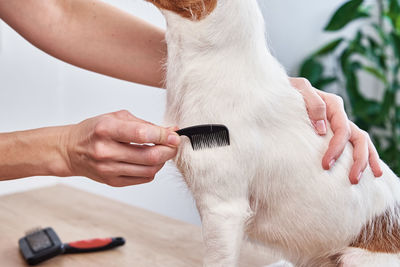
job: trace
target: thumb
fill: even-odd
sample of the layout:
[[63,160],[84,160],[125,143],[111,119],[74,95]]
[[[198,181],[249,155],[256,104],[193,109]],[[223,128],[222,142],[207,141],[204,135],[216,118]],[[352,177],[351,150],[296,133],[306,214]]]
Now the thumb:
[[180,143],[180,139],[177,133],[166,128],[151,124],[137,121],[125,121],[117,119],[109,122],[106,128],[107,134],[110,138],[116,141],[126,143],[132,143],[145,144],[149,143],[157,145],[165,145],[177,147]]

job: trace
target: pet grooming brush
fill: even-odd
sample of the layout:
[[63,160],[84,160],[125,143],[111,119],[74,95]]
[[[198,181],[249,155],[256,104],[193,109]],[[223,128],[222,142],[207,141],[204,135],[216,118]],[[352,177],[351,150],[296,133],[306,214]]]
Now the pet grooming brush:
[[101,251],[111,249],[125,244],[125,240],[121,237],[113,238],[95,239],[78,241],[69,243],[62,243],[53,229],[49,227],[44,229],[35,229],[27,233],[26,236],[19,240],[19,246],[21,253],[26,261],[30,265],[35,265],[59,255],[63,254],[78,253]]
[[194,126],[182,129],[176,131],[177,134],[187,136],[190,140],[193,150],[199,150],[207,148],[219,147],[224,146],[229,146],[230,144],[229,132],[227,127],[223,125],[211,124],[206,125],[202,125]]

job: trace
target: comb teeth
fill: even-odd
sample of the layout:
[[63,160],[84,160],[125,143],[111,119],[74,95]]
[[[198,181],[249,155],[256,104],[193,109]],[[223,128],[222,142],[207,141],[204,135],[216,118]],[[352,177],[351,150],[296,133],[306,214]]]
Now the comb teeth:
[[198,150],[217,147],[226,146],[230,145],[229,131],[226,126],[222,125],[198,125],[200,126],[195,126],[179,130],[176,132],[180,135],[184,135],[189,137],[193,150]]
[[219,147],[223,146],[227,146],[230,144],[229,141],[229,137],[227,132],[225,131],[222,131],[218,132],[208,133],[202,134],[198,134],[191,136],[191,140],[192,146],[194,150],[199,150],[207,148]]

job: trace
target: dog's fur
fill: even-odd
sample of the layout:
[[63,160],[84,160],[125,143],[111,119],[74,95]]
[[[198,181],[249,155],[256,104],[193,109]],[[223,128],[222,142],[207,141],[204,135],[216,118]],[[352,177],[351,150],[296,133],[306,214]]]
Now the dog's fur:
[[206,246],[205,266],[236,266],[239,249],[245,234],[255,240],[280,251],[297,266],[400,266],[399,219],[400,184],[394,173],[382,162],[383,177],[376,180],[368,167],[359,185],[351,186],[347,176],[352,162],[352,148],[349,144],[331,171],[323,171],[320,161],[332,135],[331,130],[325,138],[316,135],[310,123],[302,96],[291,86],[284,70],[268,51],[264,34],[264,21],[256,0],[147,0],[159,6],[166,18],[168,27],[167,36],[168,51],[166,84],[167,88],[167,124],[181,127],[211,123],[226,124],[230,131],[231,146],[193,151],[187,139],[176,156],[176,162],[195,198],[203,222],[203,233]]

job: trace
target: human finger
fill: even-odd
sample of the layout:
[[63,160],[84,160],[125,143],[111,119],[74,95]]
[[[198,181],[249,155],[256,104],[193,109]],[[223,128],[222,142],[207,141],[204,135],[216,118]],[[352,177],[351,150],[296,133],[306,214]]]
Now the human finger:
[[317,133],[321,135],[325,135],[327,131],[326,124],[326,104],[322,98],[321,98],[308,80],[303,78],[292,78],[291,81],[292,86],[296,88],[302,95],[304,99],[309,117]]

